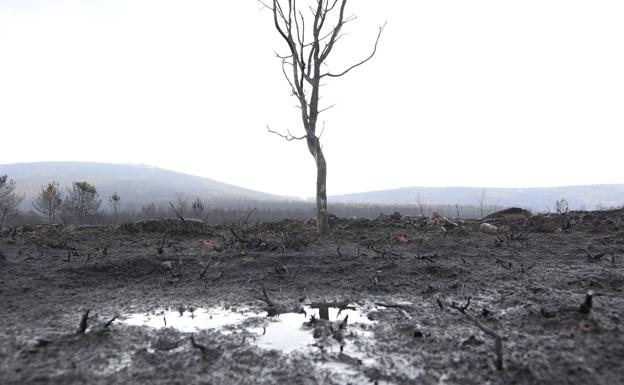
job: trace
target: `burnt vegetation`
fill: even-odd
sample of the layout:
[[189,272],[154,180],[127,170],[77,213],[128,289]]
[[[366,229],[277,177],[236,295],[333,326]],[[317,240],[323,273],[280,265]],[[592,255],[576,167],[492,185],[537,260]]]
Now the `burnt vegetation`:
[[[331,233],[321,236],[311,218],[262,222],[259,210],[246,210],[237,219],[213,225],[193,217],[199,204],[188,205],[186,218],[172,199],[167,216],[112,225],[11,225],[0,232],[0,275],[4,325],[26,339],[4,335],[1,356],[8,382],[30,383],[40,376],[77,381],[73,361],[85,380],[94,382],[99,375],[87,368],[107,366],[107,356],[126,355],[129,364],[100,378],[131,383],[139,375],[152,380],[178,378],[179,372],[161,366],[164,353],[143,351],[144,342],[162,344],[162,333],[124,327],[117,323],[118,316],[133,309],[148,311],[159,304],[176,308],[208,307],[223,302],[235,307],[243,304],[259,308],[276,317],[286,312],[301,313],[304,305],[318,309],[320,316],[308,317],[304,326],[317,336],[320,352],[325,338],[342,347],[328,359],[339,361],[372,381],[437,383],[443,377],[454,383],[569,383],[571,371],[583,383],[613,382],[622,377],[620,320],[624,274],[621,257],[624,245],[624,211],[579,212],[569,210],[551,214],[534,214],[522,209],[502,210],[481,219],[459,219],[435,213],[422,217],[416,204],[414,216],[395,212],[370,219],[328,216]],[[190,335],[168,329],[165,342],[183,348],[167,353],[166,361],[187,367],[188,376],[210,376],[265,366],[271,382],[294,381],[283,373],[295,371],[311,379],[302,383],[342,383],[341,377],[323,377],[307,363],[318,359],[293,356],[294,362],[268,359],[277,353],[263,353],[249,345],[250,337],[202,331]],[[351,309],[354,304],[370,304],[374,340],[374,354],[384,359],[374,364],[362,362],[347,351],[354,338],[350,317],[325,320],[328,308]],[[45,331],[41,326],[50,316],[73,314]],[[236,375],[223,383],[246,383]],[[231,356],[247,355],[248,359],[231,360]],[[20,332],[26,323],[33,332]],[[94,189],[84,189],[95,200]],[[416,376],[411,367],[423,368]]]

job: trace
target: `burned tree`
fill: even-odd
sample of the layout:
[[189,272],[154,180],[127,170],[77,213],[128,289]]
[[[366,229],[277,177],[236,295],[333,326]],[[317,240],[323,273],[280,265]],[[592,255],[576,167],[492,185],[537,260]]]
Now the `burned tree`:
[[72,189],[68,191],[68,195],[65,201],[64,206],[65,210],[75,216],[79,223],[84,223],[90,217],[96,214],[101,204],[97,190],[93,185],[85,181],[79,181],[77,182],[73,182]]
[[4,219],[8,215],[12,214],[20,204],[24,197],[17,194],[15,190],[16,186],[15,182],[11,179],[9,179],[7,175],[2,175],[4,176],[0,176],[0,218]]
[[180,192],[176,192],[176,202],[175,206],[171,205],[173,210],[174,211],[176,215],[184,217],[186,213],[187,206],[187,202],[185,198],[184,197],[184,193]]
[[347,0],[308,0],[298,4],[296,0],[274,0],[270,3],[265,3],[260,0],[264,6],[272,11],[274,26],[288,46],[288,53],[284,55],[276,54],[281,61],[283,73],[300,108],[305,135],[295,136],[288,130],[285,134],[274,131],[267,127],[268,131],[289,141],[298,140],[305,140],[309,150],[315,161],[317,172],[316,203],[316,212],[317,230],[321,235],[329,232],[326,185],[327,167],[320,141],[321,133],[317,131],[319,115],[333,106],[323,107],[319,105],[321,81],[342,76],[372,59],[375,54],[384,26],[380,27],[371,55],[362,60],[337,72],[327,71],[327,61],[338,41],[344,36],[343,27],[348,23],[355,20],[355,16],[345,16]]
[[555,208],[558,214],[562,215],[566,215],[567,214],[569,210],[569,206],[568,202],[564,199],[562,199],[555,202]]
[[61,208],[63,203],[62,196],[62,192],[58,183],[54,181],[41,187],[41,189],[33,203],[33,207],[35,212],[48,219],[48,223],[52,224],[55,220],[56,214]]
[[113,211],[114,218],[117,218],[120,203],[121,199],[120,195],[116,192],[115,192],[109,196],[108,201],[108,202],[111,207]]
[[477,200],[478,206],[479,204],[481,218],[485,217],[484,216],[484,208],[486,200],[486,190],[482,190],[479,196],[478,196]]
[[204,203],[202,201],[199,197],[196,197],[191,204],[191,208],[196,218],[203,218],[205,209]]

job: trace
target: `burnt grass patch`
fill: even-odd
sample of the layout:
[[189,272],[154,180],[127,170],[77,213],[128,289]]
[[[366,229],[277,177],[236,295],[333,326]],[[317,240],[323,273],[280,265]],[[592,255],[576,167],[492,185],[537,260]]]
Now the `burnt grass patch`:
[[[624,379],[624,339],[621,328],[624,315],[624,262],[623,211],[572,212],[565,215],[531,216],[524,212],[503,213],[484,220],[500,228],[497,235],[480,233],[481,220],[440,225],[422,217],[381,216],[375,220],[331,218],[332,235],[318,238],[311,221],[285,221],[269,224],[249,224],[244,221],[232,226],[185,225],[174,220],[109,227],[34,226],[3,233],[0,237],[0,307],[0,382],[4,384],[43,383],[263,383],[314,384],[372,383],[473,384],[615,384]],[[365,336],[352,335],[348,322],[322,324],[325,331],[312,348],[288,354],[257,347],[246,329],[199,330],[192,335],[171,328],[155,329],[107,322],[119,315],[165,309],[212,307],[247,308],[257,311],[295,310],[311,303],[357,304],[371,309],[367,317],[375,322]],[[371,363],[337,349],[334,334],[339,330],[344,339],[376,359]],[[85,328],[80,332],[85,311],[89,310]]]

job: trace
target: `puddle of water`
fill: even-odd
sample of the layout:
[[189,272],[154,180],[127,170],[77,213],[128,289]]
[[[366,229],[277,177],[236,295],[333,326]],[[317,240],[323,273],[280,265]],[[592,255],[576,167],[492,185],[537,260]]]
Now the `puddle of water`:
[[[341,309],[334,307],[313,308],[305,305],[300,313],[287,313],[274,317],[267,317],[267,312],[255,312],[247,310],[226,309],[221,307],[196,309],[192,312],[185,310],[179,311],[171,310],[127,315],[118,321],[123,324],[156,328],[174,328],[182,332],[192,333],[204,329],[219,329],[223,334],[228,334],[234,329],[242,329],[253,336],[248,340],[254,345],[266,350],[277,350],[286,354],[296,352],[320,357],[319,368],[333,375],[338,375],[351,380],[356,379],[367,380],[362,368],[375,366],[376,360],[371,354],[370,345],[374,343],[374,334],[369,327],[377,321],[370,320],[362,310],[352,307]],[[311,324],[310,319],[319,320],[321,330],[337,330],[347,317],[347,327],[342,332],[343,339],[339,342],[325,333],[321,339],[314,338],[315,327]],[[331,322],[331,326],[323,322]]]
[[[267,312],[256,312],[245,310],[229,310],[222,307],[193,309],[192,312],[186,309],[174,310],[162,310],[154,312],[130,314],[120,319],[119,322],[128,325],[149,327],[157,329],[162,328],[173,328],[182,332],[190,333],[205,329],[218,329],[225,334],[229,334],[228,328],[240,327],[243,322],[251,318],[258,317],[263,325],[252,327],[241,326],[256,337],[250,340],[255,345],[267,350],[277,350],[285,353],[312,348],[316,341],[313,334],[315,328],[309,324],[310,319],[324,320],[339,324],[347,318],[346,338],[372,338],[372,333],[364,329],[375,322],[368,319],[365,313],[353,307],[346,309],[341,309],[333,307],[317,308],[305,306],[300,313],[287,313],[274,317],[267,317]],[[371,362],[351,343],[338,343],[332,340],[326,348],[331,354],[345,353],[366,363]]]
[[313,308],[305,306],[302,313],[288,313],[273,317],[269,323],[263,327],[259,328],[255,328],[249,331],[258,335],[254,342],[256,345],[266,349],[278,350],[287,353],[297,350],[302,349],[314,344],[313,328],[306,324],[313,317],[318,320],[323,319],[334,322],[338,322],[342,321],[347,317],[347,325],[360,324],[371,324],[374,322],[369,320],[364,313],[355,309],[349,309],[327,308],[323,309]]
[[212,329],[223,328],[229,325],[235,325],[252,316],[257,316],[257,313],[241,311],[237,312],[223,308],[213,308],[205,309],[196,309],[192,312],[187,310],[183,311],[160,311],[148,313],[143,313],[131,314],[124,317],[119,322],[129,325],[138,326],[144,326],[152,328],[173,328],[182,332],[192,333],[204,329]]

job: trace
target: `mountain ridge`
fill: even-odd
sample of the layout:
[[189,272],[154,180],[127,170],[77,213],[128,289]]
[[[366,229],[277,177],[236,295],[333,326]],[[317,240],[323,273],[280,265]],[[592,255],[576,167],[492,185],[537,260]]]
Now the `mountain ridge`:
[[450,205],[478,205],[482,193],[485,192],[484,203],[488,205],[496,205],[506,207],[517,206],[539,211],[552,208],[557,200],[565,199],[572,209],[587,209],[624,206],[624,184],[600,184],[596,185],[578,185],[551,187],[492,188],[482,187],[421,187],[417,186],[330,196],[332,203],[354,203],[387,204],[419,204],[419,196],[421,204]]
[[56,180],[65,189],[71,187],[72,181],[85,180],[95,186],[104,202],[111,193],[116,192],[122,197],[122,204],[139,206],[149,203],[164,204],[176,198],[178,193],[182,193],[189,202],[197,197],[207,201],[217,202],[278,201],[286,201],[294,198],[265,193],[202,177],[142,164],[118,164],[94,162],[85,162],[60,161],[56,162],[37,162],[4,164],[0,165],[0,175],[6,174],[17,183],[17,193],[26,195],[20,209],[30,209],[34,200],[42,185]]
[[[72,181],[85,180],[96,186],[103,201],[114,191],[121,195],[123,206],[137,208],[149,203],[164,204],[176,199],[179,192],[189,202],[198,197],[208,204],[221,207],[241,207],[260,202],[287,202],[312,203],[315,198],[303,199],[261,192],[207,178],[143,164],[119,164],[95,162],[56,161],[52,162],[26,162],[0,165],[0,175],[6,174],[16,182],[18,192],[26,196],[19,208],[29,211],[41,186],[54,180],[60,183],[63,189],[70,188]],[[601,184],[553,187],[488,188],[476,187],[420,187],[416,186],[328,196],[329,204],[340,204],[417,205],[419,195],[422,205],[478,205],[481,194],[485,192],[484,204],[490,206],[494,205],[506,207],[516,206],[538,211],[552,210],[557,200],[566,199],[572,209],[588,209],[612,207],[621,207],[624,203],[624,184]]]

